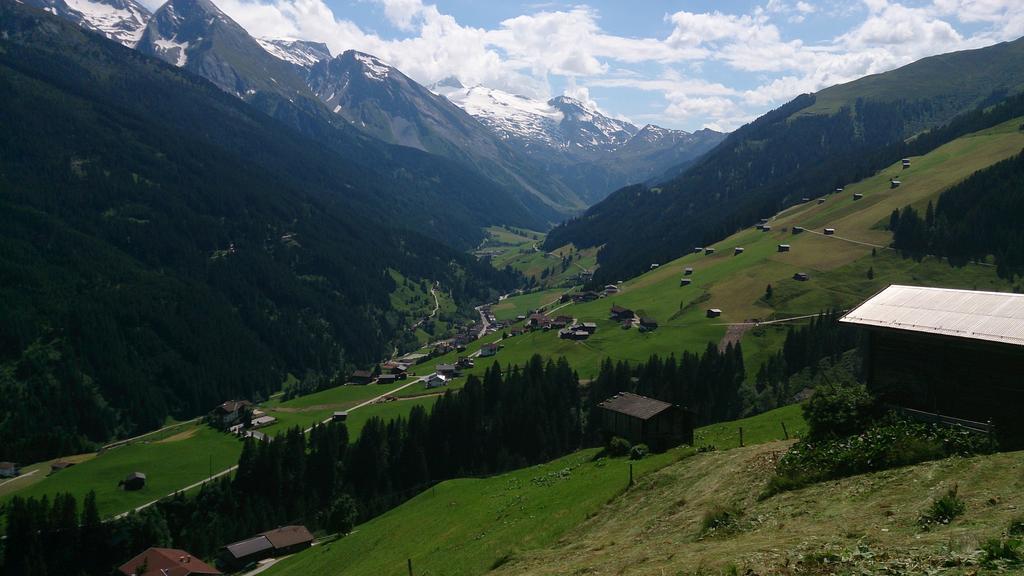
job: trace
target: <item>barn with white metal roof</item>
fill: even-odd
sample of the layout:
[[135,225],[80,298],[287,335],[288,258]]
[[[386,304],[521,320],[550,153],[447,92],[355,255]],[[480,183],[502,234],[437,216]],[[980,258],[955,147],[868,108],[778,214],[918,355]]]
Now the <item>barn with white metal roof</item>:
[[1024,439],[1024,423],[1020,417],[1024,410],[1024,322],[1024,295],[1020,294],[894,285],[888,287],[845,315],[840,322],[865,329],[865,373],[869,387],[888,403],[925,412],[983,423],[992,422],[1002,437],[1015,443]]

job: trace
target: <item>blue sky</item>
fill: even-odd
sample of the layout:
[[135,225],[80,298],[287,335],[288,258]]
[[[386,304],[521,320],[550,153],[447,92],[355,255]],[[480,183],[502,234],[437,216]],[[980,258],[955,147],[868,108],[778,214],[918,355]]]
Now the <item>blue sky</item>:
[[865,0],[857,2],[830,0],[696,1],[672,2],[651,0],[572,2],[515,2],[453,0],[213,0],[255,36],[317,40],[327,43],[334,54],[351,48],[374,54],[425,85],[454,75],[467,85],[479,84],[537,98],[566,94],[585,100],[609,115],[675,128],[731,130],[800,94],[897,67],[929,55],[988,45],[1024,36],[1024,0]]

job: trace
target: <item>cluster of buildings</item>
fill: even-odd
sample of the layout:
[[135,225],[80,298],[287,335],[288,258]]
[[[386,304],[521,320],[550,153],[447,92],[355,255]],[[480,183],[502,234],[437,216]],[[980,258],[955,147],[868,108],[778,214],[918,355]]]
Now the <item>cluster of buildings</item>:
[[[619,323],[623,329],[629,329],[635,326],[642,332],[652,331],[658,328],[658,323],[655,319],[650,317],[637,315],[633,310],[614,304],[610,307],[610,319]],[[692,269],[687,268],[692,272]]]
[[253,436],[256,429],[268,426],[275,423],[278,419],[267,414],[247,400],[229,400],[217,406],[207,417],[207,422],[217,428],[228,431],[234,434],[246,437]]
[[380,364],[377,371],[365,370],[357,370],[353,372],[349,379],[350,383],[363,385],[372,383],[383,384],[392,384],[405,379],[409,376],[410,363],[402,361],[391,360]]
[[578,303],[588,302],[618,294],[621,290],[619,286],[615,284],[608,284],[598,291],[589,291],[571,292],[563,294],[559,300],[560,304],[569,302]]
[[592,322],[580,322],[564,327],[558,331],[559,338],[573,340],[586,340],[591,335],[597,331],[597,324]]
[[[229,571],[238,571],[268,558],[276,558],[295,553],[308,548],[312,545],[314,538],[306,527],[299,525],[285,526],[258,534],[250,538],[228,545],[221,549],[217,559],[218,566]],[[185,550],[167,548],[151,547],[121,565],[117,570],[122,576],[169,576],[222,575],[221,570],[204,562]]]

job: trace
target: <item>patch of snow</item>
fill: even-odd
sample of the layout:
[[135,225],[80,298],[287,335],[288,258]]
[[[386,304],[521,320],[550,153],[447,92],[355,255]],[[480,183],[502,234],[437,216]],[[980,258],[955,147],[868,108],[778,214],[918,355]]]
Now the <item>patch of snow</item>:
[[476,86],[469,88],[455,87],[448,83],[437,83],[432,88],[434,92],[445,97],[490,128],[503,139],[519,138],[528,142],[532,141],[554,146],[564,137],[559,126],[564,116],[560,111],[546,102],[531,99],[523,96],[481,86]]
[[[79,14],[85,25],[120,43],[129,47],[133,47],[137,44],[143,33],[149,15],[139,6],[131,2],[126,2],[123,8],[101,1],[85,0],[65,0],[65,4],[73,11]],[[58,13],[51,8],[54,14]]]
[[389,71],[389,67],[379,60],[372,56],[356,52],[354,55],[355,59],[361,63],[367,72],[367,77],[375,80],[382,81],[388,78]]
[[330,59],[330,52],[322,52],[314,47],[300,41],[278,39],[256,38],[257,42],[269,53],[279,59],[306,68],[310,68],[322,59]]
[[188,57],[187,50],[189,46],[188,42],[179,43],[172,39],[165,39],[161,38],[154,41],[153,44],[164,53],[169,55],[173,54],[172,50],[178,50],[174,64],[178,67],[183,67],[187,62]]

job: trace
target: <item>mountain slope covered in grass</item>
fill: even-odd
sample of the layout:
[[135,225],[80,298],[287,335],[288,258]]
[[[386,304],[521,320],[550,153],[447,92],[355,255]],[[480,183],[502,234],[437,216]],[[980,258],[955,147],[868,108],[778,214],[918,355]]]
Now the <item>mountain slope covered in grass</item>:
[[[865,84],[853,83],[845,88],[838,108],[814,111],[822,98],[832,98],[832,88],[813,95],[803,95],[732,133],[722,144],[675,179],[655,187],[637,186],[621,189],[583,215],[552,231],[546,244],[549,249],[571,242],[580,247],[603,245],[597,280],[603,282],[636,274],[652,263],[661,263],[680,256],[692,246],[716,241],[805,198],[816,198],[869,175],[901,155],[927,152],[908,139],[961,113],[1002,101],[1019,89],[1024,76],[1024,60],[1013,56],[1024,50],[1024,38],[1014,42],[943,56],[938,62],[955,62],[958,68],[983,70],[968,83],[950,82],[947,74],[935,74],[933,58],[884,74]],[[880,83],[887,87],[882,98],[872,87]],[[933,147],[944,143],[926,138],[921,141]],[[899,80],[914,77],[917,82]]]
[[261,397],[278,388],[286,372],[333,374],[376,361],[391,351],[391,343],[410,321],[391,310],[392,268],[409,278],[438,280],[460,301],[488,298],[513,279],[380,216],[385,205],[404,201],[409,192],[286,127],[201,80],[36,10],[5,1],[0,7],[0,120],[6,128],[0,136],[0,228],[3,335],[0,339],[0,459],[30,461],[83,450],[90,442],[152,428],[169,417],[189,418],[230,397]]
[[[556,331],[537,331],[504,339],[497,358],[503,363],[521,363],[536,353],[552,357],[565,356],[583,379],[597,377],[604,358],[641,362],[654,353],[664,357],[684,350],[701,351],[711,342],[722,342],[728,333],[742,342],[748,382],[753,383],[760,365],[780,348],[786,325],[731,326],[727,324],[813,315],[828,309],[847,310],[891,283],[900,283],[998,291],[1018,290],[1021,282],[999,277],[996,266],[974,263],[958,268],[939,258],[904,259],[898,251],[887,248],[894,234],[886,228],[892,211],[910,205],[923,214],[929,201],[937,201],[941,193],[976,172],[1018,154],[1024,147],[1024,132],[1018,130],[1023,118],[1017,117],[992,128],[962,136],[922,156],[911,157],[911,167],[903,170],[897,155],[889,166],[837,193],[794,206],[773,216],[767,233],[751,226],[710,245],[714,254],[694,253],[691,246],[688,254],[617,285],[620,292],[588,303],[558,304],[559,293],[514,296],[493,307],[505,318],[514,318],[544,303],[551,316],[564,315],[599,325],[596,333],[584,341],[560,340]],[[621,328],[621,324],[608,318],[613,303],[657,320],[659,328],[648,332]],[[707,308],[720,308],[722,317],[706,318]],[[900,177],[903,185],[891,190],[889,178]],[[809,275],[809,281],[798,281],[792,277],[800,271]],[[778,244],[790,244],[790,252],[778,253]],[[807,231],[793,235],[793,226],[803,226]],[[835,228],[835,236],[824,236],[824,228]],[[767,285],[772,285],[772,297],[766,297]],[[454,354],[436,361],[454,361]],[[694,269],[691,275],[683,276],[687,267]],[[741,254],[733,255],[736,247],[745,249]],[[855,201],[852,194],[863,194],[863,198]],[[683,277],[692,283],[681,287]]]

